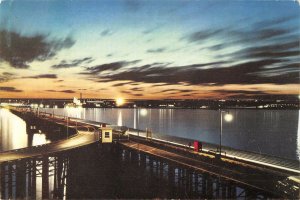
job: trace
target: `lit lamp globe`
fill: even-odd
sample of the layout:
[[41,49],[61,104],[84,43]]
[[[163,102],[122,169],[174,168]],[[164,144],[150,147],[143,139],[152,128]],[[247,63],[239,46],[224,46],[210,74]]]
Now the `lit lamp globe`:
[[142,117],[143,116],[146,116],[147,114],[147,110],[145,109],[141,109],[140,113]]
[[224,117],[225,121],[230,122],[233,120],[233,115],[232,114],[226,113]]

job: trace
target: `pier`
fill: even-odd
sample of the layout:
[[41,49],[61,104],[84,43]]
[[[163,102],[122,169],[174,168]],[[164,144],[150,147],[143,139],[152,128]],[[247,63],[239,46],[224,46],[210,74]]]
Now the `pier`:
[[[38,120],[42,121],[45,124],[53,124],[68,132],[68,138],[48,144],[10,151],[0,153],[0,162],[2,167],[1,176],[7,181],[1,184],[2,194],[3,198],[14,197],[11,188],[12,181],[10,173],[22,174],[28,176],[36,173],[37,166],[44,168],[41,173],[44,188],[49,188],[48,172],[47,171],[49,165],[53,165],[56,179],[55,184],[57,197],[62,197],[63,193],[58,183],[62,184],[63,171],[61,166],[57,168],[64,161],[60,162],[61,155],[67,154],[72,151],[80,151],[81,148],[92,145],[100,146],[100,150],[105,154],[112,151],[115,156],[123,162],[128,162],[135,166],[146,169],[153,176],[165,181],[171,191],[179,191],[184,190],[189,196],[177,196],[183,198],[196,198],[200,196],[208,198],[233,198],[240,197],[263,198],[266,196],[277,198],[299,198],[299,162],[263,155],[226,148],[222,149],[227,152],[221,157],[212,149],[216,147],[205,143],[202,150],[198,152],[194,151],[191,147],[173,141],[168,141],[168,138],[160,139],[154,137],[141,135],[141,136],[136,135],[132,129],[124,131],[117,127],[114,128],[113,137],[113,143],[109,144],[101,144],[98,130],[102,123],[53,115],[48,113],[36,113],[23,109],[13,109],[12,112],[28,122],[33,123]],[[29,185],[28,180],[25,184],[24,179],[17,177],[18,185]],[[44,189],[43,198],[49,198],[49,189]],[[26,193],[22,190],[15,190],[23,194],[16,194],[16,197],[20,197]],[[231,185],[238,185],[244,189],[239,191]],[[19,166],[25,166],[31,170],[22,171],[23,167]],[[34,178],[30,178],[30,184],[34,184]],[[67,169],[67,164],[62,165]],[[56,174],[60,174],[58,178]]]

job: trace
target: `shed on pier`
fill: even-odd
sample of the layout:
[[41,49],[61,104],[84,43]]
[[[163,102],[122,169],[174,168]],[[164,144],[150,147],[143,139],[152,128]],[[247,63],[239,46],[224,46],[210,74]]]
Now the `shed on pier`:
[[102,143],[112,143],[112,128],[110,127],[102,127],[100,128],[101,132],[101,137],[102,135],[101,139]]

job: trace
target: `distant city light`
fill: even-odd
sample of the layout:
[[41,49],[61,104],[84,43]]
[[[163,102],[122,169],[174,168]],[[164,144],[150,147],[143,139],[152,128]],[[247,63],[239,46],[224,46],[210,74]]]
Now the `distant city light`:
[[125,102],[126,101],[122,98],[117,98],[116,101],[117,106],[122,106]]
[[233,115],[228,113],[227,114],[226,113],[224,117],[225,121],[230,122],[233,120]]

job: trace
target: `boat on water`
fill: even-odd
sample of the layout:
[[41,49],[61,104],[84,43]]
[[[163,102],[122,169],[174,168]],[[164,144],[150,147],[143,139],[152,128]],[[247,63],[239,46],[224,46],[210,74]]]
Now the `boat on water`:
[[82,104],[83,105],[81,101],[75,97],[73,98],[73,102],[65,104],[64,107],[67,108],[82,108]]

